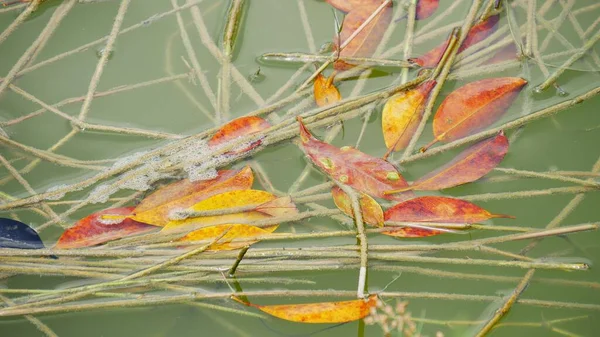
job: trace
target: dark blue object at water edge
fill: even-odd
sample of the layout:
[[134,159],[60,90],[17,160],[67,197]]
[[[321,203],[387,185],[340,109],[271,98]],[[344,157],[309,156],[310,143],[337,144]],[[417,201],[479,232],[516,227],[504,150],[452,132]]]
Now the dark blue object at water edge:
[[19,221],[6,218],[0,218],[0,248],[36,249],[43,249],[45,247],[40,237],[36,231],[29,226]]

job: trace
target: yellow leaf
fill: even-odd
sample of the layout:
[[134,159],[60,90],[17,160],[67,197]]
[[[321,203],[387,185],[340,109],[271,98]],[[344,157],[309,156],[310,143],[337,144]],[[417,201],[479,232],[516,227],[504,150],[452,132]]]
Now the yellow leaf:
[[258,241],[249,239],[254,237],[267,235],[273,232],[278,226],[276,225],[262,228],[254,226],[242,224],[227,224],[223,225],[219,225],[206,227],[189,233],[178,241],[193,241],[210,240],[222,235],[226,230],[230,230],[218,242],[212,245],[209,249],[214,251],[219,250],[231,250],[241,248],[257,242]]

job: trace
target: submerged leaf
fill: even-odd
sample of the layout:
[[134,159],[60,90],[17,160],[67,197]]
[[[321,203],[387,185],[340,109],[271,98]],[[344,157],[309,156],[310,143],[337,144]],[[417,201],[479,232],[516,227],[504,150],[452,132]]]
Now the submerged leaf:
[[295,322],[308,323],[341,323],[355,321],[363,318],[369,315],[371,308],[375,307],[377,300],[377,295],[370,295],[368,299],[360,299],[348,301],[308,303],[304,304],[274,305],[266,305],[262,306],[242,301],[239,297],[232,296],[232,299],[245,305],[254,307],[266,313],[281,319]]
[[384,139],[386,147],[392,151],[399,151],[407,146],[415,132],[423,116],[424,107],[428,96],[437,81],[429,80],[411,90],[401,92],[389,98],[384,107],[382,113],[382,127]]
[[484,129],[498,120],[506,111],[516,98],[527,81],[517,77],[498,78],[485,79],[469,83],[457,89],[448,95],[441,104],[436,113],[433,120],[433,131],[435,139],[422,150],[425,150],[437,141],[448,142],[468,136]]
[[439,0],[417,0],[416,13],[416,17],[415,15],[416,20],[422,20],[427,18],[431,16],[437,9],[439,5]]
[[[392,19],[392,2],[382,10],[339,52],[340,57],[369,57],[373,55]],[[377,9],[384,1],[377,1],[373,2],[368,2],[363,5],[353,7],[343,20],[342,29],[338,40],[337,36],[335,45],[338,50],[341,43],[344,43]],[[338,60],[334,64],[334,68],[339,71],[351,69],[354,65]]]
[[347,13],[348,12],[352,9],[356,0],[324,0],[328,3],[335,8],[342,11]]
[[[253,134],[271,127],[271,125],[265,120],[256,116],[249,116],[245,117],[241,117],[233,120],[226,124],[218,131],[215,134],[208,142],[209,146],[216,146],[227,142],[242,136]],[[261,144],[261,140],[257,140],[243,149],[230,152],[237,154],[249,151]]]
[[[360,192],[360,199],[359,201],[363,219],[364,222],[370,225],[379,227],[383,226],[384,216],[381,206],[372,198],[366,194]],[[354,218],[354,214],[352,206],[352,200],[341,188],[334,186],[331,191],[334,202],[337,207],[348,216]]]
[[262,228],[244,224],[225,224],[223,225],[210,226],[189,233],[177,241],[187,242],[185,241],[197,241],[214,239],[220,236],[226,231],[228,231],[218,242],[211,245],[209,249],[213,251],[238,249],[252,244],[258,241],[254,240],[243,240],[250,238],[267,235],[273,232],[278,226],[273,226]]
[[43,249],[45,247],[39,235],[33,228],[19,221],[7,218],[0,218],[0,248],[32,249]]
[[415,227],[389,227],[390,229],[380,232],[382,234],[394,237],[409,238],[416,238],[433,236],[437,235],[442,234],[442,231],[431,229]]
[[377,197],[393,200],[401,201],[413,197],[412,193],[389,195],[385,195],[385,191],[398,189],[406,187],[407,183],[393,165],[383,159],[370,156],[354,148],[348,147],[338,148],[324,142],[317,140],[306,128],[302,122],[301,118],[298,118],[300,130],[301,147],[306,154],[315,165],[321,169],[332,178],[352,187],[361,192]]
[[327,78],[325,78],[322,74],[318,74],[314,81],[313,91],[316,103],[319,107],[326,106],[337,102],[341,100],[341,95],[337,88],[333,83],[334,74]]
[[449,223],[475,223],[487,220],[491,218],[511,218],[511,216],[499,214],[493,214],[482,208],[472,203],[463,200],[452,198],[436,196],[423,196],[399,203],[385,211],[385,221],[412,222],[426,222]]
[[103,220],[102,215],[130,215],[133,211],[135,207],[124,207],[109,209],[94,213],[80,220],[72,227],[65,230],[56,244],[55,248],[62,249],[77,248],[93,246],[113,240],[154,230],[156,227],[135,221],[128,218],[117,220]]
[[248,189],[252,186],[253,180],[253,175],[251,167],[247,166],[240,170],[227,170],[219,171],[216,178],[208,180],[193,182],[186,179],[180,181],[166,186],[158,190],[144,199],[135,209],[131,218],[137,221],[158,226],[165,226],[169,221],[169,215],[172,211],[180,209],[185,209],[192,206],[197,203],[210,197],[227,191]]
[[499,50],[489,59],[485,62],[483,63],[487,65],[499,63],[511,60],[516,60],[518,55],[516,54],[518,53],[516,45],[514,43],[510,43]]
[[[475,25],[471,28],[457,52],[459,53],[485,39],[495,31],[499,20],[499,15],[494,15]],[[425,68],[433,68],[438,64],[448,44],[448,41],[445,42],[421,56],[417,58],[410,59],[410,61],[415,63]]]
[[[494,137],[484,140],[471,146],[462,152],[451,161],[444,165],[420,178],[411,185],[407,190],[438,190],[452,187],[467,183],[472,182],[486,175],[501,162],[508,151],[509,144],[507,137],[501,132]],[[388,193],[402,192],[407,189],[400,189],[396,191],[389,191]]]

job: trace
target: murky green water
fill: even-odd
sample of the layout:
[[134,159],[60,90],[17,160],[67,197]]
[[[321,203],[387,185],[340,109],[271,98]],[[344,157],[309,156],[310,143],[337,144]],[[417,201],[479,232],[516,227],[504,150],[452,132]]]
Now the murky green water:
[[[121,28],[144,22],[142,26],[120,35],[98,85],[98,92],[119,91],[93,99],[86,122],[130,127],[189,136],[214,125],[203,112],[215,112],[199,78],[192,77],[186,63],[194,66],[182,40],[175,13],[156,20],[156,15],[173,9],[170,1],[132,0]],[[264,320],[187,305],[162,305],[152,307],[111,309],[37,316],[59,336],[309,336],[353,336],[360,330],[357,322],[339,326],[305,325],[275,320]],[[600,256],[597,231],[568,235],[569,240],[557,237],[544,239],[528,256],[556,261],[591,263],[589,271],[538,270],[521,298],[590,304],[593,308],[581,309],[546,307],[524,303],[515,305],[491,336],[595,336],[600,329],[598,280],[600,275],[594,265]],[[299,65],[261,64],[256,60],[265,52],[311,52],[332,39],[334,27],[331,7],[321,0],[250,0],[233,64],[245,78],[259,69],[266,79],[251,86],[266,101],[298,70]],[[488,319],[525,273],[526,269],[395,262],[386,266],[432,268],[429,276],[407,267],[387,291],[418,292],[497,296],[497,302],[411,298],[408,308],[413,317],[432,320],[421,324],[422,332],[429,337],[440,331],[446,336],[470,336],[482,325],[465,323]],[[507,131],[513,141],[501,167],[535,171],[590,171],[600,155],[600,99],[596,97],[556,115],[530,123],[518,131]],[[104,43],[100,43],[19,77],[12,83],[49,105],[70,98],[82,98],[58,108],[66,114],[77,117]],[[97,3],[75,5],[33,61],[32,65],[103,37],[110,32],[120,1],[106,1]],[[48,111],[18,123],[9,122],[41,107],[8,89],[0,99],[0,124],[12,140],[40,149],[48,149],[71,131],[70,122]],[[531,84],[496,126],[585,93],[599,86],[600,80],[594,58],[586,56],[587,64],[579,63],[563,75],[558,83],[570,96],[559,97],[553,87],[541,94],[533,94]],[[81,131],[59,147],[56,153],[85,161],[113,158],[160,146],[166,142],[141,137]],[[516,216],[517,220],[497,219],[489,224],[544,228],[574,199],[574,194],[552,195],[476,202],[487,209]],[[61,1],[49,0],[0,45],[0,76],[6,76],[45,26]],[[263,151],[252,158],[263,166],[274,187],[285,192],[301,173],[307,163],[300,150],[289,141]],[[268,276],[307,279],[315,284],[242,284],[245,291],[274,289],[355,290],[358,271],[354,269],[342,271],[272,273]],[[501,182],[483,181],[443,191],[443,195],[458,196],[502,192],[540,190],[571,185],[567,183],[538,179],[521,179]],[[90,175],[88,171],[43,162],[23,176],[35,191],[43,192],[54,185],[72,183]],[[181,10],[181,19],[201,68],[215,96],[219,87],[220,65],[203,44],[189,9]],[[577,47],[583,45],[576,31],[589,29],[600,13],[597,7],[581,13],[576,11],[595,2],[578,0],[571,10],[578,28],[568,19],[557,31]],[[219,42],[227,6],[226,1],[204,0],[198,5],[211,40]],[[599,221],[600,194],[591,191],[559,225],[569,225]],[[450,80],[444,87],[442,97],[468,81],[490,76],[522,76],[536,86],[545,76],[535,62],[529,62],[529,72],[517,66],[496,74]],[[359,149],[378,157],[384,153],[379,105],[371,116]],[[54,288],[76,279],[67,277],[17,276],[0,281],[5,288]],[[464,0],[449,12],[450,1],[443,1],[435,16],[417,23],[417,31],[442,14],[435,28],[463,19],[471,3]],[[458,150],[409,163],[402,170],[409,182],[449,160]],[[37,336],[42,334],[24,318],[0,319],[0,336]],[[230,92],[231,109],[224,114],[227,119],[243,115],[259,107],[234,84]],[[278,232],[344,229],[341,225],[325,217],[281,226]],[[466,235],[448,234],[431,238],[400,241],[378,235],[369,236],[369,244],[442,243],[464,240]],[[257,243],[254,247],[306,247],[331,244],[354,244],[352,237],[307,241]],[[344,132],[334,138],[334,145],[355,145],[362,126],[361,118],[345,122]],[[377,70],[366,82],[362,94],[390,85],[400,73]],[[368,281],[371,292],[381,290],[399,272],[371,270]],[[22,169],[33,159],[3,144],[0,153],[18,169]],[[405,21],[398,23],[387,48],[399,47],[393,58],[401,60]],[[1,191],[17,198],[29,195],[22,185],[11,179],[0,187]],[[473,251],[436,253],[438,257],[497,259],[487,254]],[[417,43],[413,55],[420,55],[443,40],[445,33]],[[22,221],[38,226],[47,220],[26,209],[15,212]],[[20,10],[0,12],[0,30],[4,30],[19,15]],[[87,206],[64,219],[68,224],[105,206]],[[258,298],[257,303],[282,303],[320,300],[303,298]],[[41,232],[46,242],[54,242],[63,230],[57,225]],[[287,96],[312,73],[312,66],[296,78],[282,97]],[[314,170],[300,187],[306,188],[325,181],[321,174]],[[523,241],[493,246],[516,254],[528,243]],[[545,15],[547,21],[563,13],[562,2],[554,1]],[[229,291],[225,284],[197,284],[198,291]],[[357,81],[356,77],[339,85],[343,97],[349,97]],[[492,280],[449,277],[448,272],[499,277]],[[554,284],[548,279],[593,282],[587,286]],[[474,239],[500,235],[490,231],[474,231],[467,234]],[[418,145],[424,144],[433,138],[429,123]],[[364,336],[381,336],[379,326],[368,326]],[[311,34],[308,40],[301,19],[305,10]],[[517,9],[518,24],[525,24],[523,7]],[[565,50],[556,40],[551,40],[549,50]],[[86,191],[68,195],[66,201],[84,197]],[[67,204],[52,207],[59,214],[69,209]],[[586,315],[578,320],[555,323],[547,322]],[[211,302],[241,309],[227,300]],[[541,28],[538,39],[542,42],[548,33]],[[282,117],[293,105],[276,113]],[[125,87],[141,83],[148,84],[138,88]],[[157,85],[145,82],[163,78]],[[3,167],[0,178],[10,175]],[[327,130],[314,130],[321,137]],[[587,38],[599,33],[593,28]]]

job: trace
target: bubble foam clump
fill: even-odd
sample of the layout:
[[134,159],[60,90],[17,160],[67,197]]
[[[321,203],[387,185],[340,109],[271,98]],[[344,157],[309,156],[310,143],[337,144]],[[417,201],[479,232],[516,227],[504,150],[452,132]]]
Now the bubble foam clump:
[[103,203],[107,202],[111,195],[117,192],[119,189],[111,184],[103,184],[98,186],[91,191],[88,197],[87,201],[91,203]]
[[[59,200],[63,198],[64,197],[69,186],[65,184],[59,184],[61,185],[56,185],[51,187],[46,190],[46,193],[53,193],[53,195],[51,196],[47,196],[45,199],[50,201]],[[65,190],[61,192],[56,192],[61,190]]]

